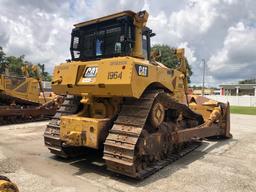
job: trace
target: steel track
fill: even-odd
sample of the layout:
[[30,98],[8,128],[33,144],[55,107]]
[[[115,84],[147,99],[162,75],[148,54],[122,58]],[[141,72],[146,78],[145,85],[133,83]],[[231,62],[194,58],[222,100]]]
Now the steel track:
[[139,173],[137,177],[135,177],[139,179],[143,179],[147,177],[148,177],[161,169],[173,163],[183,157],[189,153],[193,151],[201,145],[201,142],[195,141],[193,142],[187,143],[185,147],[184,147],[179,151],[175,153],[172,153],[168,154],[167,158],[163,160],[161,160],[150,166],[146,168],[146,169]]
[[121,112],[119,114],[113,126],[110,130],[106,140],[104,144],[104,158],[108,169],[114,172],[120,173],[132,177],[138,177],[138,173],[136,171],[136,164],[134,163],[136,158],[136,145],[143,129],[146,123],[147,118],[155,98],[159,92],[157,91],[150,91],[152,92],[147,92],[138,100],[127,100],[122,106]]
[[[162,90],[146,91],[140,99],[128,99],[123,103],[122,108],[113,126],[109,131],[109,134],[104,144],[104,158],[106,163],[107,169],[120,174],[135,178],[142,179],[151,175],[166,166],[172,163],[197,148],[201,144],[198,142],[191,142],[175,153],[169,153],[165,159],[155,162],[138,172],[136,168],[136,145],[144,128],[153,103],[156,97],[164,93]],[[69,148],[63,147],[63,144],[60,138],[60,117],[63,115],[71,115],[77,112],[80,101],[71,96],[67,96],[61,107],[57,112],[48,125],[44,134],[45,144],[53,154],[66,158],[77,154],[76,148]],[[175,109],[183,106],[176,106],[175,102],[171,100],[166,101],[167,98],[163,97],[164,99],[165,106]],[[187,116],[191,115],[192,116],[197,114],[190,114],[190,112],[185,109]]]
[[68,158],[70,156],[74,156],[77,149],[73,148],[65,148],[62,146],[62,142],[60,138],[60,117],[63,115],[71,115],[76,113],[78,109],[79,101],[73,96],[67,95],[69,96],[66,96],[64,101],[61,106],[57,111],[50,121],[44,133],[44,141],[46,146],[47,146],[51,153],[56,154],[54,155],[60,156],[64,158]]
[[147,119],[154,101],[157,97],[166,108],[171,109],[182,111],[185,116],[192,118],[197,118],[200,120],[201,116],[193,112],[186,106],[178,103],[174,101],[165,93],[162,90],[146,91],[139,100],[129,100],[124,103],[116,121],[115,120],[114,124],[111,130],[110,128],[109,134],[104,144],[104,158],[108,169],[114,172],[129,176],[130,177],[142,179],[152,174],[162,168],[182,157],[188,153],[192,151],[200,144],[196,142],[191,143],[184,148],[179,151],[175,153],[169,153],[165,159],[155,162],[146,167],[141,170],[137,168],[136,158],[137,154],[137,150],[136,146],[141,135],[142,130],[145,128]]
[[[57,108],[50,108],[44,107],[41,104],[27,100],[22,99],[1,93],[0,94],[0,125],[4,125],[20,123],[32,122],[41,121],[49,119],[55,113],[56,109]],[[15,105],[12,106],[12,101],[15,101]]]

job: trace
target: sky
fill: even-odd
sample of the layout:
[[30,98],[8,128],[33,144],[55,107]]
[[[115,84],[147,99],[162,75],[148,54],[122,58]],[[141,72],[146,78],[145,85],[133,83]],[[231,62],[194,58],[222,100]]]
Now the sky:
[[202,80],[203,66],[202,59],[206,60],[206,86],[217,86],[224,83],[235,83],[240,80],[256,77],[256,0],[135,0],[42,0],[38,1],[32,0],[0,0],[0,45],[8,55],[14,55],[16,56],[25,55],[26,60],[36,63],[45,63],[47,71],[52,72],[54,66],[70,58],[69,48],[70,44],[70,34],[74,24],[80,22],[91,19],[126,10],[132,10],[136,12],[142,10],[147,10],[150,14],[147,26],[151,28],[157,35],[151,39],[153,44],[166,44],[172,47],[186,48],[186,56],[189,62],[192,67],[193,75],[191,79],[193,85],[202,85]]

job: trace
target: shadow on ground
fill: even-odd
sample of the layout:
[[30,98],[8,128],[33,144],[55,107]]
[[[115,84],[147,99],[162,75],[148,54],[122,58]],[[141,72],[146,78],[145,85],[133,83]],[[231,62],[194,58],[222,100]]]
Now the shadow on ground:
[[210,142],[203,141],[201,146],[196,150],[188,154],[182,158],[162,169],[156,173],[148,177],[143,180],[138,180],[134,179],[108,171],[105,164],[102,158],[102,152],[97,151],[88,149],[84,151],[84,155],[76,158],[69,159],[65,159],[54,156],[51,157],[56,160],[65,163],[69,164],[78,168],[80,170],[73,175],[81,176],[87,173],[93,173],[99,175],[99,177],[107,177],[116,181],[126,184],[131,185],[134,187],[140,187],[145,186],[154,182],[168,177],[181,169],[186,169],[188,165],[197,160],[204,158],[204,155],[210,152],[215,149],[236,141],[238,140],[232,139],[221,139],[217,140],[212,138],[208,140],[217,142],[210,146]]

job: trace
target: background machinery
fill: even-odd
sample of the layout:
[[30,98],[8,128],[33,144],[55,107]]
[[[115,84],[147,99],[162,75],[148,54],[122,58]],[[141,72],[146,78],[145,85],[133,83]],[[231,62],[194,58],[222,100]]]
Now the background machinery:
[[71,51],[72,61],[55,66],[52,84],[53,91],[57,94],[66,95],[64,102],[47,127],[44,134],[45,144],[53,154],[63,157],[69,157],[75,155],[81,147],[102,150],[108,170],[135,178],[143,178],[149,175],[193,150],[199,145],[195,140],[212,136],[231,137],[230,130],[229,105],[206,99],[192,97],[188,97],[186,93],[187,87],[187,67],[184,55],[184,49],[176,49],[175,53],[179,60],[179,67],[171,69],[156,61],[157,54],[151,54],[150,39],[155,35],[146,25],[148,14],[145,10],[138,13],[130,11],[126,11],[78,24],[76,24],[72,32],[71,43]]
[[19,191],[16,185],[10,181],[11,180],[6,177],[1,175],[0,176],[0,192],[19,192]]
[[36,74],[35,78],[29,76],[29,66],[24,66],[22,70],[24,74],[24,77],[20,77],[14,76],[9,74],[8,69],[5,74],[0,74],[0,125],[20,122],[29,121],[41,120],[49,117],[54,115],[59,105],[60,99],[59,97],[52,93],[45,95],[39,75],[37,69],[34,65],[31,70]]

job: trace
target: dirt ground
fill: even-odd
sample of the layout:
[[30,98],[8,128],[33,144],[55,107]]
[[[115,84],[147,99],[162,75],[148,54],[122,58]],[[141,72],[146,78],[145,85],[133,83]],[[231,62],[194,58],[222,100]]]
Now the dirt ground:
[[218,141],[204,141],[202,145],[198,149],[172,164],[150,177],[141,182],[118,176],[106,170],[104,163],[101,159],[90,153],[81,159],[64,160],[56,157],[49,153],[43,142],[43,132],[47,122],[30,123],[19,125],[4,126],[0,127],[0,174],[7,176],[18,185],[21,192],[43,192],[47,191],[49,192],[112,191],[137,192],[144,191],[151,192],[155,191],[168,192],[172,191],[179,192],[185,192],[226,191],[248,191],[252,192],[256,191],[256,116],[242,115],[231,115],[231,130],[233,135],[233,139]]

